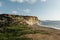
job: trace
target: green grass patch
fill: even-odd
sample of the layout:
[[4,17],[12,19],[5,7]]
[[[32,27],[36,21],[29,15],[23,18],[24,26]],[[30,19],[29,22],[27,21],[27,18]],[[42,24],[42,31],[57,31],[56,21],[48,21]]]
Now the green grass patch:
[[[36,33],[45,34],[51,34],[49,32],[42,30],[30,30],[33,28],[31,28],[26,25],[13,25],[15,24],[4,27],[0,28],[0,40],[33,40],[30,38],[25,38],[27,37],[21,38],[20,37],[21,35],[32,34],[38,34]],[[20,38],[17,38],[18,37]]]

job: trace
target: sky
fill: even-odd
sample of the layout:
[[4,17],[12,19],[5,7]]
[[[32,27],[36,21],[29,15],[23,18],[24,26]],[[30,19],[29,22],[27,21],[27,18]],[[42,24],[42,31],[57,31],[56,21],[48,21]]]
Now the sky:
[[22,15],[27,15],[36,16],[41,20],[60,20],[60,0],[0,0],[0,14],[9,14]]

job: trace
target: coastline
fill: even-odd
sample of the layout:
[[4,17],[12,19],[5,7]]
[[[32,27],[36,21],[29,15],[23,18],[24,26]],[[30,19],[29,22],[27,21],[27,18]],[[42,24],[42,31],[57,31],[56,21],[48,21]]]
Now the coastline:
[[55,29],[60,30],[60,28],[53,26],[41,25],[40,26],[51,28]]

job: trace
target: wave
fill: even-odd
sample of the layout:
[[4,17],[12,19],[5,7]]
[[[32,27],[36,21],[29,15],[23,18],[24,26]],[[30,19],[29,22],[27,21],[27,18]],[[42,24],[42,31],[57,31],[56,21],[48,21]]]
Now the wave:
[[48,27],[56,29],[59,29],[60,31],[60,21],[41,21],[40,24],[42,26]]
[[55,26],[51,26],[45,25],[39,25],[42,26],[52,28],[60,30],[60,28]]

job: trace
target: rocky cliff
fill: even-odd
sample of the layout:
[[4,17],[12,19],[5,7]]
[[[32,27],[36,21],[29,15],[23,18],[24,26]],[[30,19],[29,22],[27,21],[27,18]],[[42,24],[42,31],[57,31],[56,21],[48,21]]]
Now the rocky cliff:
[[10,24],[8,25],[13,24],[22,24],[33,25],[38,23],[39,22],[37,17],[33,16],[27,16],[17,15],[5,14],[0,14],[0,26],[6,25]]
[[[22,16],[16,15],[4,14],[0,14],[0,40],[60,40],[60,30],[58,30],[51,28],[45,27],[38,25],[33,25],[36,24],[39,22],[37,17],[33,16]],[[26,25],[20,25],[21,24],[28,24]],[[19,25],[17,25],[18,23]],[[11,24],[11,25],[10,26],[10,24]],[[7,25],[8,25],[8,26],[7,27]],[[30,26],[31,25],[33,26]]]

